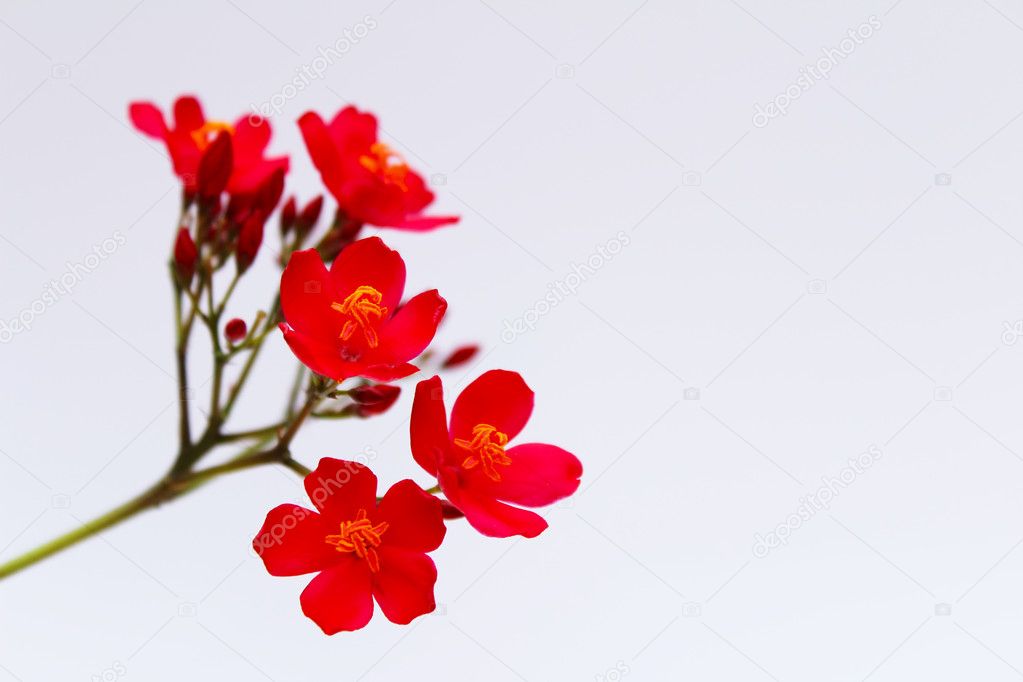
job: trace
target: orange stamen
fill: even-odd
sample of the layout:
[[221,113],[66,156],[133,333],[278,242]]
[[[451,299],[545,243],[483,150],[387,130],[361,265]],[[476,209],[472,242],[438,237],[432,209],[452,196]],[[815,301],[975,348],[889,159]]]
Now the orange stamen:
[[207,121],[199,128],[191,132],[192,138],[200,151],[204,151],[220,132],[225,131],[233,135],[234,131],[234,127],[229,123],[218,121]]
[[339,336],[343,340],[348,340],[353,334],[357,328],[361,328],[366,341],[370,348],[376,348],[379,344],[379,339],[375,327],[387,314],[389,308],[380,305],[382,298],[381,292],[369,285],[361,285],[340,303],[333,302],[330,308],[350,317],[346,321]]
[[509,440],[508,436],[492,425],[480,423],[473,428],[471,440],[455,438],[454,444],[472,453],[463,460],[462,465],[465,469],[472,469],[481,464],[484,474],[495,482],[501,481],[501,474],[496,470],[495,465],[505,466],[510,465],[512,461],[505,451],[505,446]]
[[408,190],[406,179],[409,172],[409,167],[401,157],[384,143],[376,142],[371,146],[369,154],[363,155],[359,158],[359,163],[372,173],[380,175],[386,180],[397,185],[404,191]]
[[375,573],[380,569],[379,557],[375,549],[382,543],[381,537],[390,525],[386,522],[382,522],[374,526],[368,518],[365,509],[360,509],[357,514],[355,520],[342,522],[340,526],[340,533],[326,536],[325,542],[340,552],[354,552],[357,557],[366,560],[371,571]]

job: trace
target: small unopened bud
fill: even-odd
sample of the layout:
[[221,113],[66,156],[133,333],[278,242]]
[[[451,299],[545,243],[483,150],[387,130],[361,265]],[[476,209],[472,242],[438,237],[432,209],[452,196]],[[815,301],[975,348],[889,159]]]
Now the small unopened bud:
[[447,357],[441,365],[442,368],[449,369],[463,365],[468,362],[477,355],[480,349],[479,345],[473,344],[469,344],[457,348]]
[[441,500],[442,517],[446,519],[456,519],[464,517],[464,514],[456,507],[447,500]]
[[233,344],[238,343],[247,337],[247,326],[245,321],[239,318],[233,318],[226,323],[224,333],[227,340]]
[[315,226],[321,213],[323,205],[323,196],[319,195],[310,201],[301,211],[297,217],[295,224],[297,233],[303,236],[311,231]]
[[182,285],[187,287],[195,273],[196,264],[198,257],[198,251],[189,231],[187,228],[182,227],[179,231],[175,242],[174,251],[174,260],[177,273]]
[[278,203],[283,193],[284,187],[284,170],[278,169],[271,174],[262,184],[256,192],[255,201],[255,211],[260,212],[267,217],[271,214]]
[[244,273],[252,264],[260,248],[263,238],[264,221],[262,215],[254,213],[244,222],[239,232],[236,253],[237,266],[240,273]]
[[366,417],[385,413],[397,400],[401,391],[400,387],[386,384],[376,384],[356,387],[350,390],[348,395],[353,400],[356,414],[361,417]]
[[225,189],[229,181],[233,166],[233,156],[231,136],[228,132],[222,131],[204,151],[199,163],[197,178],[197,189],[200,196],[207,199],[218,197]]
[[280,231],[282,236],[287,235],[295,224],[297,209],[295,197],[291,196],[287,201],[282,208],[280,214]]

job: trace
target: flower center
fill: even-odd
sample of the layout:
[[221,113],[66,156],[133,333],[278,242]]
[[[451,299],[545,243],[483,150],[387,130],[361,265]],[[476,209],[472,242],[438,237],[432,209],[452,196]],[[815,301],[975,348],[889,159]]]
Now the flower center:
[[386,180],[399,186],[403,191],[407,191],[406,179],[409,169],[403,158],[382,142],[375,142],[370,149],[370,153],[360,156],[359,163],[370,172],[381,176]]
[[218,121],[207,121],[199,128],[191,132],[191,137],[200,151],[204,151],[220,132],[225,131],[233,135],[234,131],[234,127],[229,123]]
[[348,317],[339,336],[343,340],[349,340],[357,328],[361,328],[369,348],[376,348],[379,344],[379,338],[375,327],[384,317],[388,313],[388,308],[381,305],[382,295],[380,291],[368,285],[361,285],[340,303],[335,302],[330,305],[332,309]]
[[382,522],[374,526],[368,518],[365,509],[359,509],[355,519],[341,523],[339,533],[326,536],[325,543],[334,546],[337,551],[348,553],[353,552],[360,558],[366,560],[371,571],[375,573],[380,569],[379,557],[375,548],[381,544],[381,537],[390,525],[386,522]]
[[496,470],[495,465],[508,466],[512,461],[505,452],[505,447],[509,439],[507,435],[491,425],[482,423],[477,425],[472,429],[472,439],[455,439],[453,444],[471,453],[461,462],[464,468],[470,470],[481,465],[484,474],[497,483],[501,480],[501,474]]

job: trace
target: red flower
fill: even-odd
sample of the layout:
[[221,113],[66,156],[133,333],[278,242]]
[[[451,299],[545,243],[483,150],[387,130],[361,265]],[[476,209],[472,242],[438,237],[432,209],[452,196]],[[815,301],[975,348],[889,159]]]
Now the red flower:
[[270,140],[271,130],[269,122],[257,116],[243,116],[233,125],[226,122],[207,120],[197,99],[190,96],[184,96],[175,101],[173,109],[174,125],[168,128],[162,113],[154,104],[147,102],[135,102],[130,105],[129,114],[134,126],[146,135],[163,141],[171,157],[175,173],[183,180],[187,192],[196,192],[202,156],[222,131],[230,135],[233,164],[226,187],[228,193],[241,195],[255,193],[276,170],[287,171],[289,162],[287,157],[264,158],[263,154]]
[[461,346],[452,351],[449,356],[445,359],[441,365],[441,369],[452,369],[465,364],[478,354],[480,349],[479,345],[473,344]]
[[315,249],[294,252],[281,279],[281,304],[285,323],[280,325],[287,342],[297,357],[314,372],[339,381],[351,377],[360,376],[379,381],[391,381],[419,371],[409,361],[418,356],[431,342],[448,303],[434,290],[421,293],[399,307],[405,283],[405,265],[399,254],[386,246],[378,237],[358,241],[343,249],[328,271]]
[[575,492],[582,474],[582,464],[573,454],[553,445],[529,443],[506,447],[526,424],[532,411],[534,395],[518,373],[493,369],[483,374],[468,386],[455,401],[448,427],[440,377],[436,377],[418,383],[411,416],[411,445],[414,458],[429,473],[436,476],[447,500],[461,511],[472,526],[485,535],[496,537],[522,536],[534,537],[547,528],[547,522],[537,514],[505,503],[534,507],[548,505]]
[[324,183],[348,218],[356,222],[416,231],[423,231],[458,222],[458,217],[427,217],[420,214],[434,199],[423,178],[415,172],[392,150],[377,139],[377,117],[350,106],[341,110],[328,125],[314,112],[307,112],[298,121],[309,153]]
[[378,504],[376,496],[377,480],[369,468],[355,462],[326,458],[305,479],[305,488],[317,511],[286,503],[271,510],[252,544],[271,576],[292,576],[319,572],[301,594],[302,611],[328,635],[361,629],[372,617],[374,597],[388,620],[404,625],[436,608],[433,590],[437,577],[436,565],[426,553],[439,548],[445,534],[440,501],[422,490],[412,480],[403,480],[391,487]]

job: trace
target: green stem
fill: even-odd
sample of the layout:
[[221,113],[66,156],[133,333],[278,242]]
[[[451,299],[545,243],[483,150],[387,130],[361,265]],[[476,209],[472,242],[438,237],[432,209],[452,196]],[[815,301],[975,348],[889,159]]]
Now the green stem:
[[91,521],[7,562],[0,565],[0,579],[3,579],[39,562],[67,548],[99,533],[125,520],[170,498],[166,484],[161,482],[134,498]]

